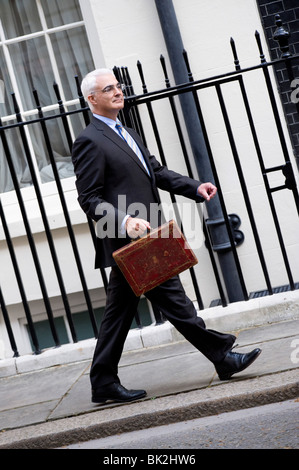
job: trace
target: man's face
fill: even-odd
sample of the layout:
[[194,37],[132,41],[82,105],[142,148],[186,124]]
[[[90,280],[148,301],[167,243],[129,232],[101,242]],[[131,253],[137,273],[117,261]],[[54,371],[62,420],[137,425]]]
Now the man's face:
[[119,83],[113,74],[108,74],[106,75],[98,76],[96,81],[96,85],[92,91],[88,98],[91,103],[93,107],[93,112],[100,115],[111,118],[112,119],[116,119],[118,112],[123,108],[124,104],[124,100],[123,93],[121,87]]

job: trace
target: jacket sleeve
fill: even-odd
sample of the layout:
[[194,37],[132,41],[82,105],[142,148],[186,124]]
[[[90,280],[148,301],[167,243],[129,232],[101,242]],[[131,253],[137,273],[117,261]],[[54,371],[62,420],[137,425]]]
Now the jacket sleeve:
[[163,190],[176,194],[184,196],[197,202],[203,202],[204,198],[198,194],[197,190],[201,183],[200,181],[191,178],[187,176],[182,175],[174,171],[170,170],[165,166],[161,165],[154,156],[149,156],[150,163],[155,175],[156,183],[157,187]]
[[197,202],[205,202],[204,198],[198,194],[197,190],[201,183],[201,182],[168,169],[166,166],[160,164],[153,154],[152,156],[148,150],[143,144],[138,134],[134,130],[130,129],[133,136],[142,149],[145,157],[149,163],[154,175],[157,188],[176,194],[184,196]]

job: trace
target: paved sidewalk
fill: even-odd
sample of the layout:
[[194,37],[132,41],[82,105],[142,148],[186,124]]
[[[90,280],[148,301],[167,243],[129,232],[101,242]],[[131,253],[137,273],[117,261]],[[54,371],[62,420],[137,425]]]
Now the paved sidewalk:
[[120,365],[120,379],[127,388],[145,388],[148,394],[145,399],[128,404],[116,404],[96,405],[91,403],[89,376],[90,359],[63,365],[58,365],[0,378],[0,448],[25,448],[29,449],[62,447],[69,444],[134,430],[211,415],[233,410],[266,404],[299,397],[299,320],[288,320],[267,325],[254,327],[237,332],[237,351],[246,352],[256,347],[261,347],[262,353],[252,365],[229,381],[220,382],[212,364],[185,340],[159,346],[150,347],[124,353]]

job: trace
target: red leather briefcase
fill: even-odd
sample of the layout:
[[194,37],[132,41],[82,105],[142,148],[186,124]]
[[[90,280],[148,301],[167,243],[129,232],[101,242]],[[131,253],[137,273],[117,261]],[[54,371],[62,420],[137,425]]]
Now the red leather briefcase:
[[137,240],[130,243],[114,252],[113,256],[116,262],[136,296],[140,296],[144,293],[159,285],[170,278],[195,265],[198,261],[196,257],[179,228],[175,221],[171,221],[153,230],[145,236]]

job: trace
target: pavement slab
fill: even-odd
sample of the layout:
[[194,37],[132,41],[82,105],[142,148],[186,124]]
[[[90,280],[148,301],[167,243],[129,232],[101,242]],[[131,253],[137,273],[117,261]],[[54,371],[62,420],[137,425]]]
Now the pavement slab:
[[212,364],[190,344],[185,341],[131,351],[124,353],[120,362],[119,373],[121,381],[126,388],[142,388],[147,390],[147,397],[139,401],[125,404],[108,403],[98,405],[91,403],[89,376],[90,359],[0,378],[0,448],[52,448],[109,435],[200,417],[299,397],[299,351],[296,355],[295,347],[299,348],[299,322],[291,320],[237,331],[237,351],[246,352],[256,347],[262,348],[262,354],[251,366],[228,381],[220,381]]

